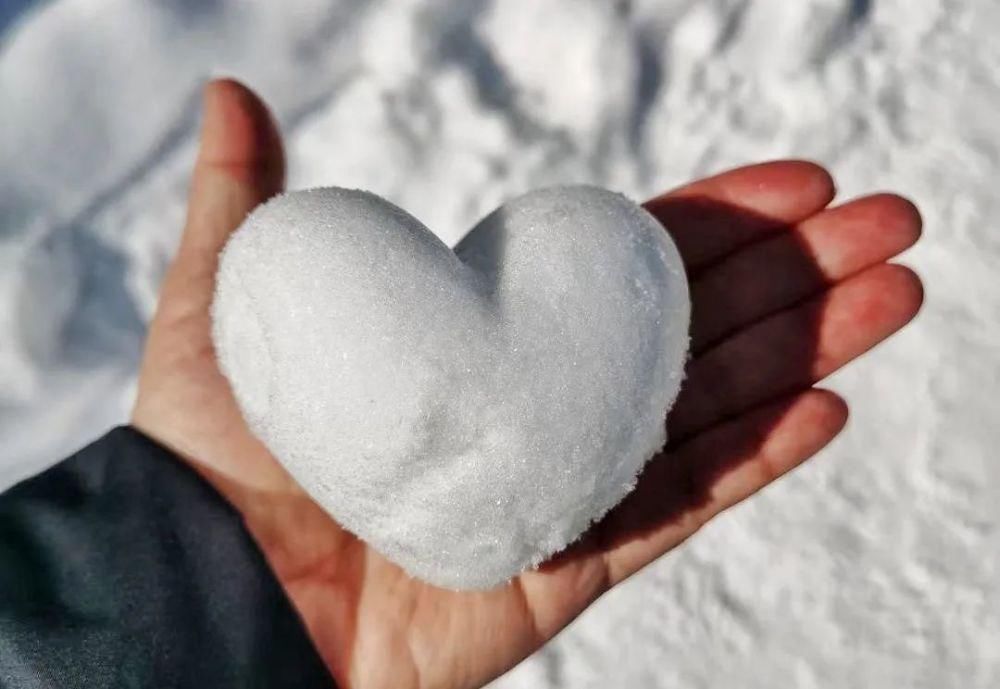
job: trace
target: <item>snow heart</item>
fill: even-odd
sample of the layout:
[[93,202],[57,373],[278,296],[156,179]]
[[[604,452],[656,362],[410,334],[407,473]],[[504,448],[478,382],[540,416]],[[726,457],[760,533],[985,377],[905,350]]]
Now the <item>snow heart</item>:
[[537,190],[505,204],[481,221],[453,252],[412,216],[371,193],[335,188],[289,193],[259,207],[233,236],[222,253],[213,308],[213,336],[220,363],[249,426],[312,497],[340,524],[412,575],[451,589],[494,587],[562,549],[630,492],[643,465],[665,442],[665,416],[678,392],[688,343],[689,295],[681,258],[667,233],[649,214],[620,195],[590,186]]

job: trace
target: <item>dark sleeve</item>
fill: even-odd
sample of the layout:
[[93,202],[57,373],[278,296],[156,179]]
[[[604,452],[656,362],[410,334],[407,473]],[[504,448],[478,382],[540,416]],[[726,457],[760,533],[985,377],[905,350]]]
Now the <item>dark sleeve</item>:
[[0,687],[70,689],[134,688],[331,687],[335,686],[297,615],[235,510],[188,466],[134,429],[120,427],[46,472],[0,495]]

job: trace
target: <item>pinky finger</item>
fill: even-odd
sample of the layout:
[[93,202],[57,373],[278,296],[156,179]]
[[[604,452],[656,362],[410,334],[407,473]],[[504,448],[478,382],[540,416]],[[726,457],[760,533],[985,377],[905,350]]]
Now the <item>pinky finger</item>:
[[668,454],[657,458],[648,466],[634,492],[600,527],[609,584],[615,585],[683,541],[716,515],[750,496],[806,460],[828,444],[844,427],[848,414],[847,404],[834,393],[819,389],[812,389],[760,408],[699,434]]

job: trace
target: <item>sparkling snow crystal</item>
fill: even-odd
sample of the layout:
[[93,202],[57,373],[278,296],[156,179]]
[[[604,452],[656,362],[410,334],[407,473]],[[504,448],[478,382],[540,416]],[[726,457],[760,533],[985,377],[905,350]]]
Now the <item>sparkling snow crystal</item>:
[[688,339],[689,297],[680,257],[667,233],[650,215],[620,195],[592,187],[563,187],[533,192],[507,203],[482,221],[452,252],[413,216],[366,192],[332,188],[286,194],[258,208],[232,238],[222,255],[214,308],[214,338],[221,366],[231,383],[248,424],[296,479],[337,521],[416,577],[450,588],[486,588],[500,583],[567,546],[628,493],[645,462],[665,443],[664,418],[679,389]]

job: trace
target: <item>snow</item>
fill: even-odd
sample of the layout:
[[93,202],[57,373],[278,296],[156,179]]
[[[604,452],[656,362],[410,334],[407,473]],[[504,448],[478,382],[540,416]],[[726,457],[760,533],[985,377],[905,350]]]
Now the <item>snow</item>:
[[919,201],[926,218],[925,239],[906,258],[928,283],[925,311],[906,332],[833,379],[854,406],[846,434],[820,457],[751,501],[721,517],[684,546],[607,596],[552,644],[496,683],[498,687],[906,686],[991,688],[1000,684],[1000,405],[997,345],[1000,172],[1000,6],[987,0],[926,2],[907,0],[744,0],[416,2],[55,0],[15,14],[0,36],[0,423],[2,479],[9,485],[127,417],[142,340],[160,278],[178,237],[194,143],[198,89],[209,74],[224,72],[244,78],[272,102],[289,138],[292,187],[338,185],[371,189],[407,209],[449,242],[502,199],[541,185],[584,182],[617,189],[636,199],[722,167],[778,156],[810,157],[831,166],[845,198],[875,189],[896,189]]
[[506,202],[475,226],[453,251],[415,218],[374,194],[337,187],[288,192],[258,207],[229,240],[221,256],[213,308],[213,339],[220,363],[249,426],[313,498],[342,525],[412,575],[436,585],[456,589],[485,589],[500,585],[564,548],[631,491],[642,467],[666,442],[664,419],[679,391],[688,349],[690,309],[687,279],[679,252],[657,219],[623,196],[600,188],[579,185],[535,190]]

